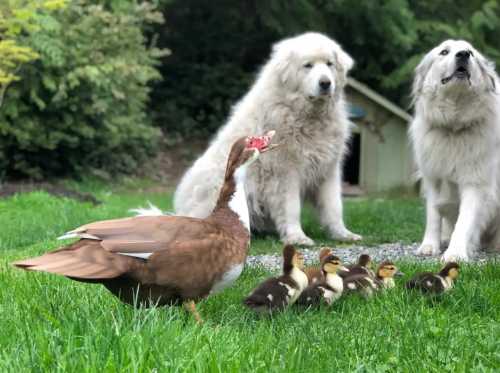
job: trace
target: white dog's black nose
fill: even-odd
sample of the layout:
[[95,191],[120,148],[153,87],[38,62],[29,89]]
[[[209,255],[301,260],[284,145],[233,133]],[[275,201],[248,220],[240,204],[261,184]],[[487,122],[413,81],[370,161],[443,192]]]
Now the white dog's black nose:
[[327,78],[322,78],[321,80],[320,78],[319,84],[320,88],[325,91],[329,89],[331,85],[331,81]]
[[471,52],[467,50],[464,50],[457,52],[455,56],[457,60],[461,60],[463,61],[468,60],[471,55]]

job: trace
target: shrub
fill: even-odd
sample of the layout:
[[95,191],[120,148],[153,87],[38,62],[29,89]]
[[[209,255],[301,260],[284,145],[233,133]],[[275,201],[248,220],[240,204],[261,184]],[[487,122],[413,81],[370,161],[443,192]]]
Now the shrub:
[[23,45],[28,45],[41,56],[36,62],[26,65],[19,73],[21,81],[12,85],[7,92],[3,106],[0,110],[0,168],[4,166],[7,176],[37,178],[85,173],[93,169],[101,169],[111,173],[132,171],[154,151],[158,130],[153,128],[145,112],[149,91],[148,83],[161,77],[155,67],[159,59],[165,52],[147,44],[141,29],[145,23],[162,23],[162,17],[147,3],[121,2],[128,5],[116,9],[83,1],[71,1],[65,9],[51,14],[39,13],[40,29],[24,38]]

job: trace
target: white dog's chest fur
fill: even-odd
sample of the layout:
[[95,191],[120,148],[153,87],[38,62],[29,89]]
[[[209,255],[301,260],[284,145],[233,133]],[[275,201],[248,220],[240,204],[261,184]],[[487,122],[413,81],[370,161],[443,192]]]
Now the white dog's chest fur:
[[464,129],[456,131],[441,127],[418,129],[413,128],[413,135],[418,145],[416,149],[417,161],[422,172],[435,179],[445,180],[461,184],[472,182],[476,183],[486,176],[491,180],[491,172],[495,173],[494,166],[497,162],[495,158],[491,156],[499,150],[494,149],[497,142],[496,134],[488,127],[479,121]]
[[348,135],[348,128],[332,121],[328,123],[313,121],[300,128],[288,128],[282,136],[284,144],[283,148],[278,156],[278,161],[281,166],[285,165],[290,169],[296,170],[307,184],[314,184],[318,182],[320,177],[326,174],[327,167],[331,167],[333,162],[341,160],[345,150],[345,141]]

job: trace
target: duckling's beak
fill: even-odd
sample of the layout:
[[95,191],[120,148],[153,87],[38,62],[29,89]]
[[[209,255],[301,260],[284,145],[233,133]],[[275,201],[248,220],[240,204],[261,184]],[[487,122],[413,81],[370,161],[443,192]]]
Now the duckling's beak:
[[404,273],[399,270],[395,273],[395,276],[404,276]]
[[341,266],[338,267],[339,270],[345,272],[350,272],[350,270],[346,267],[341,265]]

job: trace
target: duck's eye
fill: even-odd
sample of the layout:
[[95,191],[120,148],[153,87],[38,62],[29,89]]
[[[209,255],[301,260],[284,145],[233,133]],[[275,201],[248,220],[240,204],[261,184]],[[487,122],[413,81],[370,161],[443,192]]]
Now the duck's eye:
[[470,50],[467,51],[469,52],[471,57],[474,57],[474,55],[472,51]]
[[303,68],[309,69],[313,67],[312,63],[308,62],[303,65],[305,67]]
[[439,54],[444,56],[448,54],[450,52],[446,49],[443,49]]
[[330,61],[327,61],[326,65],[330,67],[334,64]]

